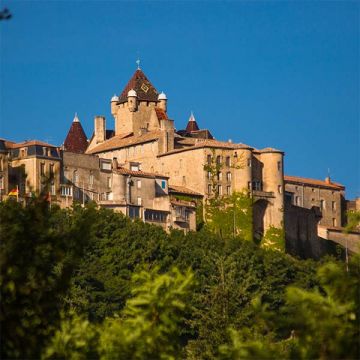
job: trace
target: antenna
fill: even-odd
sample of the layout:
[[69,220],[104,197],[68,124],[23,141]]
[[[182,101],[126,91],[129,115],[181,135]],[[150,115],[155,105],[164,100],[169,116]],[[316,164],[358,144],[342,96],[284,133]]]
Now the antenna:
[[137,66],[137,70],[140,70],[140,61],[139,57],[136,61]]

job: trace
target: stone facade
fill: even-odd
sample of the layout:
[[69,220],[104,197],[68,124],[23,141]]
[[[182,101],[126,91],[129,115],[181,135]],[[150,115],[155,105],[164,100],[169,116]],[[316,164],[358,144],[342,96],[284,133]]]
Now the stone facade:
[[[163,93],[155,97],[156,90],[145,76],[142,71],[138,69],[125,87],[124,91],[118,96],[114,96],[111,100],[111,110],[115,123],[115,135],[107,140],[103,135],[106,131],[104,117],[101,121],[96,116],[94,134],[87,149],[87,153],[111,160],[115,157],[121,166],[128,167],[131,162],[139,162],[143,171],[159,174],[163,174],[169,177],[169,184],[177,186],[183,186],[202,195],[205,200],[214,195],[214,191],[222,195],[230,194],[235,191],[247,191],[252,194],[259,210],[258,215],[254,217],[256,232],[260,238],[270,226],[283,227],[284,209],[283,152],[275,149],[269,148],[259,150],[247,145],[214,140],[210,132],[206,129],[200,129],[193,115],[191,115],[187,129],[175,131],[174,122],[167,115],[167,97]],[[209,160],[219,171],[215,174],[209,174]]]
[[285,190],[292,194],[292,204],[309,209],[315,206],[319,207],[322,215],[319,225],[330,227],[342,227],[345,222],[344,216],[345,196],[345,187],[340,184],[332,182],[328,177],[324,181],[313,179],[289,176],[285,176]]

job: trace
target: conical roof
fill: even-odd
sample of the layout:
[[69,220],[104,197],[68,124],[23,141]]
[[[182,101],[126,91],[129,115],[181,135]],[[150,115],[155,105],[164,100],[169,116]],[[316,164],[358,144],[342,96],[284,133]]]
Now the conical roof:
[[139,101],[149,101],[156,102],[158,99],[158,93],[155,87],[151,83],[141,69],[137,69],[122,92],[119,97],[119,102],[122,103],[127,101],[127,95],[130,90],[135,90]]
[[76,114],[75,115],[75,116],[71,126],[64,142],[64,150],[76,153],[85,153],[86,150],[88,146],[88,143],[86,135],[80,122]]
[[190,119],[189,117],[188,123],[186,128],[186,132],[189,133],[191,133],[193,131],[198,131],[199,129],[199,128],[196,121],[194,116],[192,112],[191,111]]

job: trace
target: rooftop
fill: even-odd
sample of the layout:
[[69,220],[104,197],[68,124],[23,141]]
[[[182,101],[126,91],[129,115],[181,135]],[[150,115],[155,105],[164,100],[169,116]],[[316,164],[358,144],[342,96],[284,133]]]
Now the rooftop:
[[316,179],[293,176],[284,175],[284,178],[285,182],[292,183],[308,185],[316,187],[322,187],[334,189],[339,190],[344,190],[345,188],[346,187],[339,183],[333,182],[329,179],[329,181],[320,180]]
[[122,92],[119,97],[119,102],[122,103],[127,102],[127,98],[129,90],[135,90],[139,101],[147,101],[158,102],[158,92],[148,79],[141,69],[137,69],[127,84]]

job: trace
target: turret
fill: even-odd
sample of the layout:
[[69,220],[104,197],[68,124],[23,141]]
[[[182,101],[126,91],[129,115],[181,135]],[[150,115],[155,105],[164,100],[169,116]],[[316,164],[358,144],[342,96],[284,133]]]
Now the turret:
[[162,109],[166,112],[167,110],[167,98],[165,93],[163,92],[161,92],[158,96],[158,107]]
[[115,95],[111,98],[111,112],[113,116],[115,116],[117,111],[117,104],[119,100],[119,97]]
[[133,112],[137,110],[137,94],[135,90],[131,89],[128,93],[127,95],[128,103],[128,107],[130,112]]

